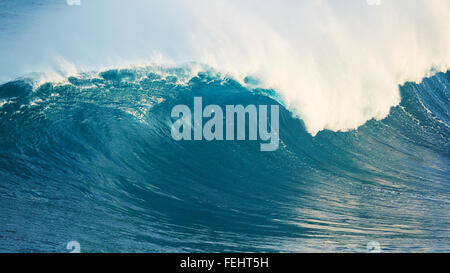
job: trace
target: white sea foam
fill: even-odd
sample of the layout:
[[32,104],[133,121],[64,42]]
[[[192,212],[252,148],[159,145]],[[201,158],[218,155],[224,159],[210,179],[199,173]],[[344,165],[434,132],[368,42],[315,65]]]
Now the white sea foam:
[[314,135],[320,130],[327,129],[336,131],[356,128],[372,118],[381,119],[388,115],[390,108],[400,102],[398,86],[406,81],[418,81],[434,72],[447,70],[450,63],[450,0],[382,0],[380,5],[368,5],[366,0],[336,1],[332,0],[278,1],[227,1],[223,0],[155,1],[83,0],[81,6],[68,6],[50,9],[38,16],[39,21],[32,21],[22,35],[10,37],[10,50],[0,52],[0,80],[4,81],[31,72],[48,72],[51,78],[100,69],[155,65],[173,65],[192,61],[205,64],[242,82],[245,76],[257,77],[263,86],[276,89],[287,105],[304,120],[309,132]]

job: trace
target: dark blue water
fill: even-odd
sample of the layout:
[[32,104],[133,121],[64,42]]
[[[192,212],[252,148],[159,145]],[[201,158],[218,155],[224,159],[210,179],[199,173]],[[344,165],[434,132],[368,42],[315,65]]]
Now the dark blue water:
[[183,68],[161,72],[148,69],[111,70],[97,74],[69,78],[66,83],[51,83],[35,86],[26,78],[0,85],[0,251],[25,251],[66,252],[66,244],[73,240],[79,241],[82,252],[165,252],[194,251],[211,252],[234,251],[366,251],[367,242],[378,241],[383,251],[450,251],[450,148],[449,144],[450,130],[449,99],[450,73],[440,73],[418,84],[408,83],[401,87],[402,102],[382,121],[371,120],[357,130],[343,133],[323,131],[314,137],[307,133],[301,120],[293,117],[291,112],[280,106],[280,149],[274,152],[261,152],[258,141],[173,141],[170,132],[170,111],[175,104],[193,105],[193,96],[202,96],[204,105],[214,103],[223,107],[229,104],[276,104],[271,90],[247,89],[231,79],[218,77],[211,73],[200,73],[184,83],[180,83]]

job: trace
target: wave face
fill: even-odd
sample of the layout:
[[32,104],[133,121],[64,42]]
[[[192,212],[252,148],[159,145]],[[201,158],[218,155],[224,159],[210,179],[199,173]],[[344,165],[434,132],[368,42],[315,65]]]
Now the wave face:
[[0,85],[0,208],[0,251],[49,251],[64,252],[67,241],[76,240],[80,242],[82,251],[151,251],[160,252],[207,251],[365,251],[367,243],[374,240],[379,241],[384,251],[449,251],[450,201],[450,129],[449,100],[450,72],[437,74],[419,84],[407,83],[400,88],[403,101],[382,121],[371,120],[357,130],[346,132],[321,131],[314,137],[309,134],[304,123],[280,105],[280,148],[274,152],[260,152],[259,144],[254,141],[173,141],[170,131],[172,106],[179,104],[193,105],[193,96],[202,96],[205,104],[276,104],[277,94],[272,90],[246,87],[229,77],[210,71],[194,73],[188,67],[166,68],[149,67],[140,69],[117,69],[71,77],[64,83],[47,83],[36,86],[27,78]]

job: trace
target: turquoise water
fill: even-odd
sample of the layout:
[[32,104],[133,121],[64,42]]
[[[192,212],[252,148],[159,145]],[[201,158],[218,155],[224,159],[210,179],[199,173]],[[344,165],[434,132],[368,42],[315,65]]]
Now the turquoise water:
[[[366,252],[368,243],[379,242],[382,252],[450,252],[450,106],[449,102],[450,72],[435,74],[418,83],[407,82],[399,87],[401,102],[396,106],[397,83],[423,74],[431,63],[437,72],[448,66],[448,3],[444,1],[385,1],[379,6],[368,6],[366,0],[355,0],[337,5],[335,1],[263,2],[256,7],[252,1],[119,1],[81,0],[81,6],[70,6],[63,0],[0,0],[0,252],[68,252],[67,243],[77,241],[85,252]],[[192,109],[194,97],[202,97],[204,105],[280,105],[280,147],[275,152],[260,152],[260,141],[174,141],[171,135],[171,110],[175,105],[186,104]],[[370,119],[393,105],[388,116],[380,120]],[[172,61],[166,65],[150,54],[155,52]],[[337,130],[357,127],[369,118],[359,129],[343,132]]]
[[170,134],[170,111],[175,104],[193,105],[193,96],[202,96],[204,104],[277,104],[267,94],[273,94],[271,90],[248,89],[231,79],[216,76],[210,73],[200,73],[181,84],[183,68],[162,72],[149,69],[111,70],[97,74],[69,78],[66,83],[55,84],[49,83],[34,87],[27,78],[0,85],[0,133],[2,140],[0,144],[0,251],[26,251],[65,252],[67,242],[77,240],[83,251],[179,252],[266,251],[366,251],[367,242],[378,241],[384,251],[449,251],[449,173],[449,99],[450,73],[436,75],[418,84],[408,83],[401,87],[402,101],[382,122],[372,120],[357,130],[344,133],[323,131],[314,137],[307,133],[301,120],[293,117],[291,112],[280,106],[280,149],[274,152],[260,152],[258,141],[174,141]]

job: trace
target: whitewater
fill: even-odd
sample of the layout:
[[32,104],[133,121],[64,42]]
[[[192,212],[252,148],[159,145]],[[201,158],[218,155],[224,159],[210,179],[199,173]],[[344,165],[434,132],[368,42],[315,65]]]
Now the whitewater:
[[[371,1],[361,0],[339,1],[316,0],[294,1],[205,1],[81,0],[80,5],[69,5],[67,1],[0,0],[0,252],[68,252],[66,247],[76,242],[87,252],[365,252],[370,244],[379,243],[383,252],[448,252],[450,248],[450,94],[450,2],[446,0],[391,0]],[[171,109],[180,104],[194,110],[194,97],[201,97],[204,105],[274,105],[279,106],[279,149],[261,153],[259,141],[176,141],[171,134]]]

